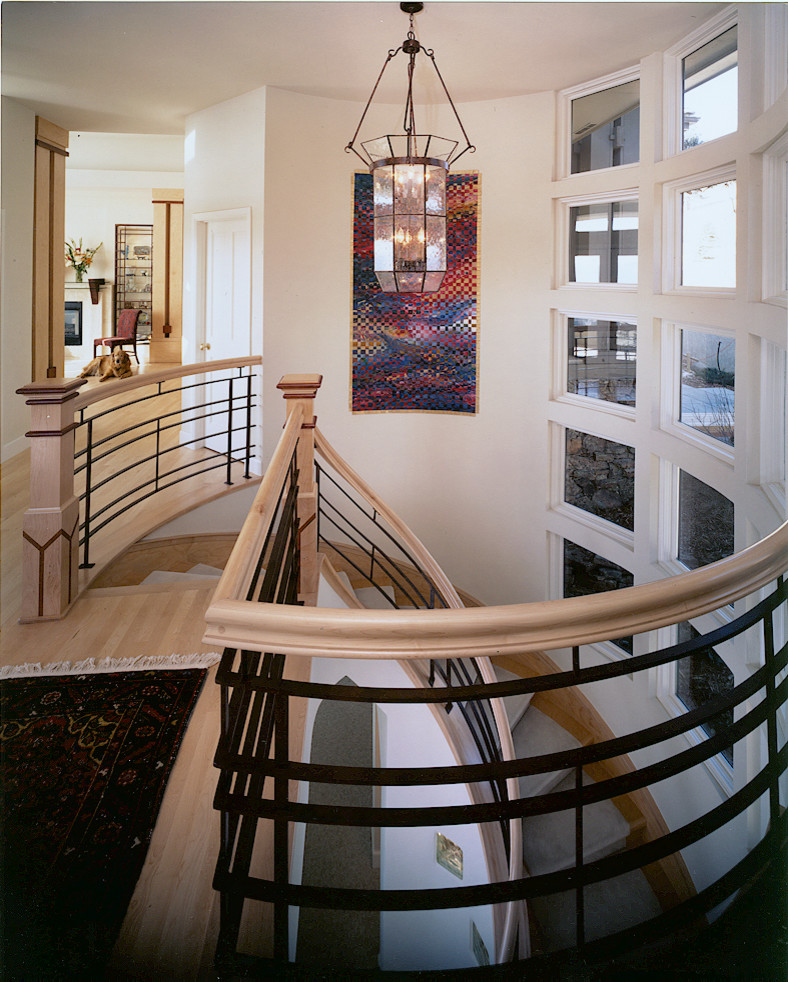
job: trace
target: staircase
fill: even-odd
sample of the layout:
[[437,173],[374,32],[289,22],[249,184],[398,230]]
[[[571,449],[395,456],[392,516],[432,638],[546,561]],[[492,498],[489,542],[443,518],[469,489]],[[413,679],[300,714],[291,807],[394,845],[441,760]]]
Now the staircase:
[[[663,908],[644,872],[637,870],[589,887],[585,891],[585,934],[587,942],[624,930],[658,915]],[[546,874],[575,866],[575,818],[574,809],[561,812],[526,817],[523,821],[523,865],[526,875]],[[536,708],[541,696],[528,694],[504,698],[517,758],[523,758],[579,748],[583,743],[548,714],[549,705]],[[629,842],[642,838],[644,821],[637,807],[629,803],[628,818],[609,800],[584,807],[583,857],[589,863],[624,850]],[[571,891],[533,900],[528,904],[533,954],[548,953],[575,945],[576,893]],[[399,606],[393,584],[378,581],[373,587],[352,569],[335,571],[329,562],[323,566],[334,589],[322,575],[318,606],[348,605],[375,609],[391,609]],[[548,773],[519,777],[520,797],[527,798],[565,790],[575,787],[575,774],[571,768]],[[496,678],[501,682],[523,677],[503,667],[495,666]],[[595,783],[591,775],[583,774],[584,785]],[[351,598],[335,587],[338,579]]]

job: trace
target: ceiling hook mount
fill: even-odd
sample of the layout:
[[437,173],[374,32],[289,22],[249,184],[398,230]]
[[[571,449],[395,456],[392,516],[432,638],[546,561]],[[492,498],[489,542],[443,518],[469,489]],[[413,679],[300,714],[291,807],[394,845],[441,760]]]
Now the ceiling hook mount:
[[419,13],[423,8],[423,3],[419,2],[401,2],[400,5],[401,10],[409,15],[409,29],[406,40],[403,43],[402,48],[403,52],[412,56],[420,51],[421,47],[415,36],[414,29],[414,14]]

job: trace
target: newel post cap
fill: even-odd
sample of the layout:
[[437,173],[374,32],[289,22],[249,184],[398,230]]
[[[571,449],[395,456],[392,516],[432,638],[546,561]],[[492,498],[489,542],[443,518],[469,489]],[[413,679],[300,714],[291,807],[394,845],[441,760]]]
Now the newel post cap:
[[316,394],[322,383],[323,378],[322,374],[289,374],[282,377],[277,384],[277,388],[283,391],[283,399],[302,399],[315,398]]
[[70,379],[60,378],[62,379],[50,379],[31,382],[15,390],[17,394],[24,396],[27,405],[42,404],[57,404],[62,403],[76,396],[80,387],[87,384],[87,379],[80,378]]

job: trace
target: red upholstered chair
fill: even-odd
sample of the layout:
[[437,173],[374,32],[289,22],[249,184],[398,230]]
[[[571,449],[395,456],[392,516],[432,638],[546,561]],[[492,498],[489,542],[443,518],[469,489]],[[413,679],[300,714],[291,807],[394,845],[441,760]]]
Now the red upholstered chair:
[[110,347],[110,354],[116,346],[132,345],[134,358],[139,362],[136,345],[137,326],[141,311],[137,309],[123,309],[118,316],[116,331],[116,335],[109,337],[94,339],[94,357],[96,356],[98,347],[104,345]]

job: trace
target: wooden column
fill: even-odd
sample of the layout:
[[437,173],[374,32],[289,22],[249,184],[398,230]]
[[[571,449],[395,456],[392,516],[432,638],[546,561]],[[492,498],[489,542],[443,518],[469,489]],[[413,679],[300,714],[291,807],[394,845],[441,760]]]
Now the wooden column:
[[288,416],[299,405],[303,407],[304,419],[296,453],[299,476],[298,512],[300,551],[300,570],[299,599],[309,606],[316,605],[319,579],[317,524],[317,486],[315,482],[314,455],[314,430],[316,423],[314,412],[314,401],[317,391],[322,383],[322,374],[294,374],[283,376],[277,385],[286,401]]
[[152,322],[152,333],[150,345],[150,361],[156,363],[170,363],[181,364],[182,356],[183,235],[183,213],[184,191],[175,189],[153,189],[154,216],[152,256],[153,262]]
[[79,502],[74,493],[74,423],[73,401],[82,385],[87,384],[85,379],[57,380],[29,383],[17,390],[31,407],[31,430],[25,435],[31,440],[30,503],[23,520],[23,573],[22,622],[58,619],[64,617],[77,595],[79,532]]
[[69,132],[37,115],[35,137],[32,342],[31,379],[61,378],[64,374],[65,202],[65,162],[69,138]]

